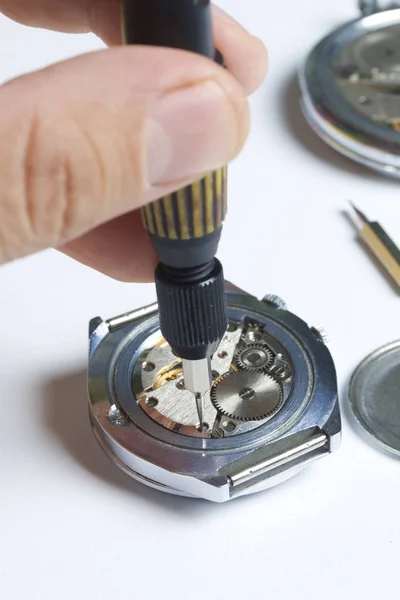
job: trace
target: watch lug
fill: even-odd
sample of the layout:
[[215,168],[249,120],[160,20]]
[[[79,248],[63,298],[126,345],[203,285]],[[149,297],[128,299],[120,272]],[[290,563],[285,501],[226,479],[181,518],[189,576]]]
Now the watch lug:
[[109,332],[109,329],[106,322],[105,322],[99,317],[95,317],[90,321],[89,328],[89,357],[92,357],[96,349]]

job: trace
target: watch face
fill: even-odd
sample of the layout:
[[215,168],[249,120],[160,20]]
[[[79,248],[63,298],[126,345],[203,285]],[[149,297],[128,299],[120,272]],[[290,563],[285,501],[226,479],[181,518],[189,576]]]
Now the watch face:
[[341,153],[369,167],[400,178],[400,9],[381,12],[347,23],[327,36],[312,49],[300,74],[303,110],[309,123],[320,137]]

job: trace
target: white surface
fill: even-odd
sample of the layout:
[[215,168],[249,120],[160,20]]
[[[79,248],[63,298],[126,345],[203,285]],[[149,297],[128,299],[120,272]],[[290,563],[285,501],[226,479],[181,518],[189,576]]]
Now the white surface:
[[[295,68],[313,41],[340,22],[355,16],[355,0],[284,2],[226,0],[221,3],[270,46],[271,71],[266,86],[253,100],[253,131],[245,151],[231,169],[230,212],[220,253],[229,280],[259,296],[271,291],[285,298],[294,312],[327,330],[336,361],[344,411],[344,438],[341,452],[311,467],[295,479],[267,493],[220,506],[166,496],[139,486],[115,470],[93,441],[86,414],[85,383],[87,322],[95,314],[110,317],[154,299],[152,286],[120,285],[51,251],[0,269],[1,358],[0,365],[1,406],[0,431],[0,596],[6,600],[40,600],[162,598],[281,598],[287,600],[304,598],[383,599],[397,597],[400,536],[399,502],[400,482],[398,461],[368,446],[352,429],[347,416],[345,389],[350,374],[360,360],[378,346],[400,337],[399,298],[356,241],[354,231],[341,213],[349,198],[382,224],[400,243],[400,209],[399,184],[373,175],[339,157],[315,138],[302,121],[293,84]],[[101,45],[92,36],[76,37],[27,30],[0,18],[0,80]]]

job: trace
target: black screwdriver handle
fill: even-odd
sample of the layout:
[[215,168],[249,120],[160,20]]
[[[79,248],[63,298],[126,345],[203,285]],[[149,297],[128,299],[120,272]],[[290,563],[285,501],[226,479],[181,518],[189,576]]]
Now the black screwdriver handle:
[[124,40],[125,44],[135,44],[157,46],[181,49],[198,53],[213,59],[215,53],[212,26],[210,0],[124,0],[123,20]]
[[[160,262],[155,273],[161,331],[175,353],[183,359],[194,361],[212,357],[227,328],[227,311],[222,264],[215,258],[227,209],[227,168],[225,167],[207,175],[202,179],[145,207],[142,211],[144,225],[148,230]],[[223,63],[221,55],[214,49],[210,0],[123,0],[123,26],[125,43],[157,46],[180,49],[200,54]]]

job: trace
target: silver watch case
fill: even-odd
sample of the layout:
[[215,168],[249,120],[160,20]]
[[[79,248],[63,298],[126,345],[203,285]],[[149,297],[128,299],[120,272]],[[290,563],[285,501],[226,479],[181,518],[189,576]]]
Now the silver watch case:
[[341,435],[341,424],[334,364],[321,334],[284,308],[284,304],[275,297],[268,296],[265,301],[260,301],[227,283],[228,317],[239,324],[244,318],[254,319],[263,324],[270,335],[283,347],[292,365],[293,384],[285,404],[276,416],[256,429],[234,436],[221,439],[205,439],[186,436],[168,429],[151,419],[140,406],[134,394],[132,382],[138,359],[159,332],[157,304],[107,321],[97,318],[90,322],[89,381],[89,406],[93,431],[102,448],[118,467],[135,479],[149,486],[168,493],[201,498],[216,502],[224,502],[239,496],[264,490],[292,476],[309,463],[339,448]]
[[399,3],[380,3],[375,0],[360,0],[361,16],[333,31],[314,47],[300,70],[299,76],[302,108],[307,121],[320,138],[343,155],[371,169],[396,178],[400,178],[400,12]]

